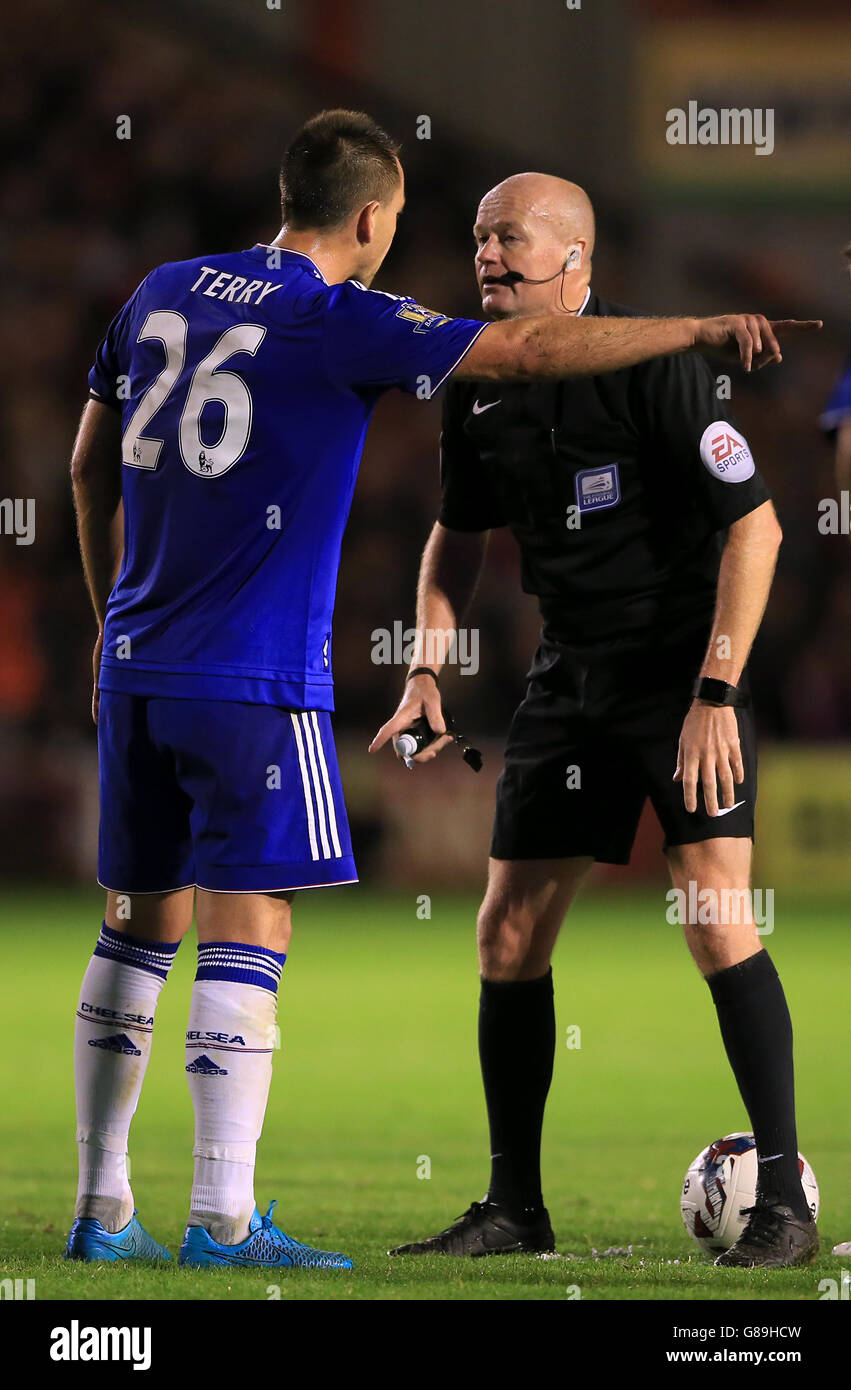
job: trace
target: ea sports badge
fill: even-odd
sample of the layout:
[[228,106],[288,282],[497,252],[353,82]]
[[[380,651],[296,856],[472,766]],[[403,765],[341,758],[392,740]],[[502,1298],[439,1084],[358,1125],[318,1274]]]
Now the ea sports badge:
[[755,463],[747,442],[740,432],[732,427],[729,421],[720,420],[712,423],[704,430],[699,447],[701,459],[709,472],[725,482],[736,483],[749,479],[755,473]]

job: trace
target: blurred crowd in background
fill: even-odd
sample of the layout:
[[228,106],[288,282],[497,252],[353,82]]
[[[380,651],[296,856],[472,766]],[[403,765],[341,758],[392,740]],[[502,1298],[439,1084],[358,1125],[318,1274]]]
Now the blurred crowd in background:
[[[93,6],[83,24],[73,7],[49,7],[50,31],[45,36],[37,2],[25,30],[0,56],[0,136],[4,166],[0,239],[4,264],[0,318],[3,371],[1,496],[35,499],[36,539],[29,547],[0,536],[0,759],[0,873],[34,874],[74,860],[68,843],[83,812],[75,765],[91,766],[95,736],[90,714],[93,620],[81,573],[68,478],[68,458],[95,348],[112,316],[154,264],[271,240],[278,231],[276,173],[283,144],[303,118],[329,101],[333,87],[306,68],[280,75],[208,53],[191,38],[149,24],[130,29],[104,8]],[[737,259],[697,254],[684,236],[663,255],[676,257],[683,313],[762,308],[827,318],[819,345],[790,350],[782,369],[734,380],[734,408],[771,488],[785,534],[778,573],[751,665],[763,738],[812,742],[842,740],[851,734],[851,544],[818,533],[818,500],[833,493],[830,447],[816,424],[846,351],[850,314],[830,314],[799,296],[793,270],[781,277],[776,256],[763,260],[753,246]],[[438,406],[391,393],[379,406],[369,438],[343,556],[334,641],[338,731],[363,745],[396,705],[403,672],[373,662],[373,630],[412,622],[418,560],[438,508]],[[470,227],[483,186],[481,165],[463,145],[434,147],[413,138],[414,112],[373,110],[402,139],[409,208],[376,287],[410,294],[433,309],[477,316]],[[480,674],[454,679],[453,700],[472,735],[499,740],[518,701],[539,628],[534,601],[521,594],[515,545],[508,533],[496,533],[471,623],[480,631]],[[656,313],[677,307],[656,302],[653,254],[640,205],[629,213],[598,203],[599,243],[593,286],[607,296]],[[131,139],[116,138],[116,119],[131,115]]]

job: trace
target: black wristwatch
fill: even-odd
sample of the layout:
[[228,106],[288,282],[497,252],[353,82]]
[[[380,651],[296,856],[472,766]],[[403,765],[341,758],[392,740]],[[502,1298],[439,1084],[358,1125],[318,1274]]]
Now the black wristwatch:
[[717,678],[702,676],[697,679],[692,692],[693,698],[714,706],[721,707],[727,706],[738,707],[746,704],[746,699],[736,686]]

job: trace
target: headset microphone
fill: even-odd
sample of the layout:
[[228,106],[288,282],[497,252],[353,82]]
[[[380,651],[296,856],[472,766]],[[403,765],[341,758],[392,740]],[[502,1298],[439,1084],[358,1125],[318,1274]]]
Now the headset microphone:
[[509,286],[520,283],[535,284],[549,283],[561,275],[580,258],[580,252],[575,247],[570,253],[563,265],[552,276],[539,279],[534,279],[527,277],[518,271],[508,271],[500,278],[489,278],[489,282],[497,284]]
[[524,275],[518,271],[508,271],[502,277],[489,279],[489,283],[494,283],[502,285],[512,285],[517,283],[538,284],[548,283],[564,273],[567,267],[567,261],[554,275],[540,279],[532,279]]

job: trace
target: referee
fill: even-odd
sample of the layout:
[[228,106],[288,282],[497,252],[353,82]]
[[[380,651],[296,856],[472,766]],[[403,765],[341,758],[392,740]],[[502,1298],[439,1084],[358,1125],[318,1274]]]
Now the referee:
[[[480,974],[479,1048],[492,1147],[489,1192],[444,1232],[390,1253],[470,1255],[554,1249],[554,1237],[541,1192],[540,1139],[556,1047],[551,952],[576,890],[594,862],[627,864],[644,803],[649,796],[662,824],[671,879],[683,902],[719,903],[708,926],[691,920],[684,927],[687,943],[713,998],[725,1048],[755,1135],[759,1162],[758,1194],[740,1239],[716,1264],[763,1267],[809,1263],[818,1251],[817,1232],[800,1183],[794,1102],[792,1028],[782,985],[752,921],[749,893],[756,785],[756,752],[746,662],[766,604],[781,536],[770,496],[741,431],[717,398],[715,378],[702,358],[692,355],[655,360],[608,374],[544,382],[453,381],[445,394],[442,439],[442,507],[423,556],[418,593],[419,651],[431,651],[428,634],[455,631],[472,598],[492,528],[509,526],[521,548],[523,589],[538,596],[544,624],[525,698],[513,718],[498,790],[487,890],[478,919]],[[591,291],[594,213],[585,191],[559,178],[530,173],[510,177],[483,197],[475,225],[475,265],[485,316],[499,321],[535,315],[632,316]],[[413,667],[397,712],[374,739],[373,750],[425,713],[435,734],[445,731],[435,668]],[[417,759],[429,761],[451,740],[438,737]]]

